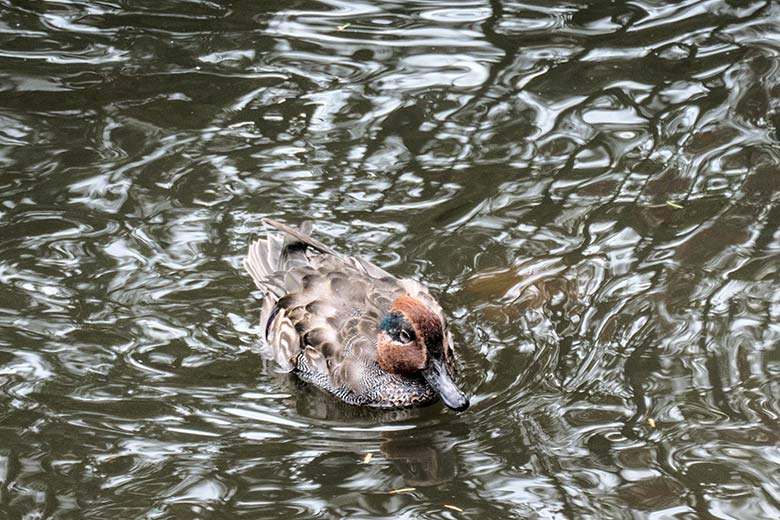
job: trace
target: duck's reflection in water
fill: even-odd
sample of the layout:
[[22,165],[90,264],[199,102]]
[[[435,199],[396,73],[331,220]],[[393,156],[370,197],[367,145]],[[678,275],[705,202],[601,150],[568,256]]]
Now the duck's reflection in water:
[[443,411],[440,403],[428,407],[385,411],[348,405],[329,396],[308,384],[299,381],[294,383],[296,387],[296,406],[298,414],[329,428],[333,434],[332,441],[335,449],[343,448],[342,443],[347,442],[354,448],[370,450],[378,445],[382,456],[397,468],[406,485],[415,487],[435,485],[452,480],[457,475],[458,459],[457,443],[468,436],[467,426],[454,415]]
[[386,439],[380,446],[382,454],[395,465],[409,486],[428,486],[440,484],[451,480],[456,476],[458,464],[457,439],[452,432],[442,429],[426,428],[403,432],[396,431],[384,432]]

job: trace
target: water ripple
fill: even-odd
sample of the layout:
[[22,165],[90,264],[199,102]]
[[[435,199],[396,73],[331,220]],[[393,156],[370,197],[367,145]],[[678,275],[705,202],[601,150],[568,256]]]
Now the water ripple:
[[[0,381],[2,514],[10,518],[57,517],[151,518],[268,517],[452,518],[462,516],[545,518],[770,518],[780,511],[777,440],[780,309],[777,296],[780,213],[777,3],[688,0],[676,3],[414,2],[377,4],[331,0],[275,5],[164,0],[147,6],[79,0],[41,5],[0,0],[0,238]],[[293,223],[315,218],[321,239],[345,252],[362,254],[396,274],[424,279],[447,308],[459,355],[460,378],[472,395],[472,409],[459,416],[434,407],[389,413],[353,409],[263,364],[257,350],[257,294],[239,267],[247,242],[260,233],[266,215]]]

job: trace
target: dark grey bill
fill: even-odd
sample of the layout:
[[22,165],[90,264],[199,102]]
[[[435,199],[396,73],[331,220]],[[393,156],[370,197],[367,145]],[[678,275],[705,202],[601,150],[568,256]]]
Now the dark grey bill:
[[422,375],[435,392],[439,395],[446,406],[452,410],[460,412],[466,410],[469,406],[469,401],[465,394],[456,386],[450,376],[446,366],[442,360],[437,359],[433,359],[427,368],[422,371]]

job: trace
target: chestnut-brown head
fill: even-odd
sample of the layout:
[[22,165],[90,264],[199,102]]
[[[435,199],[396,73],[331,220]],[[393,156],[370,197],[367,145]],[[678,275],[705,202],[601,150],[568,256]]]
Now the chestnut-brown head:
[[446,406],[457,411],[462,411],[469,407],[469,400],[453,381],[448,366],[449,351],[442,323],[438,316],[419,300],[404,295],[397,298],[381,322],[377,342],[377,361],[381,368],[390,373],[410,375],[416,373],[422,375],[430,386],[442,399]]

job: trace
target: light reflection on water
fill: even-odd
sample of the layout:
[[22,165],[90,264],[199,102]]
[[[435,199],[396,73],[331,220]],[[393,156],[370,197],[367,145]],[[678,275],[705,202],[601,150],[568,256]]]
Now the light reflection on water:
[[[0,0],[0,433],[0,516],[11,518],[263,518],[267,517],[452,518],[768,518],[780,515],[778,428],[780,305],[777,292],[780,213],[778,205],[778,6],[770,2],[460,2],[426,1],[376,4],[329,1],[272,4],[163,1],[147,5],[84,1],[29,3]],[[265,366],[257,353],[258,299],[240,265],[248,241],[261,232],[265,215],[294,223],[316,218],[322,239],[348,253],[361,253],[393,273],[427,280],[448,311],[461,359],[460,377],[473,396],[471,409],[461,416],[433,407],[384,414],[351,408]]]

